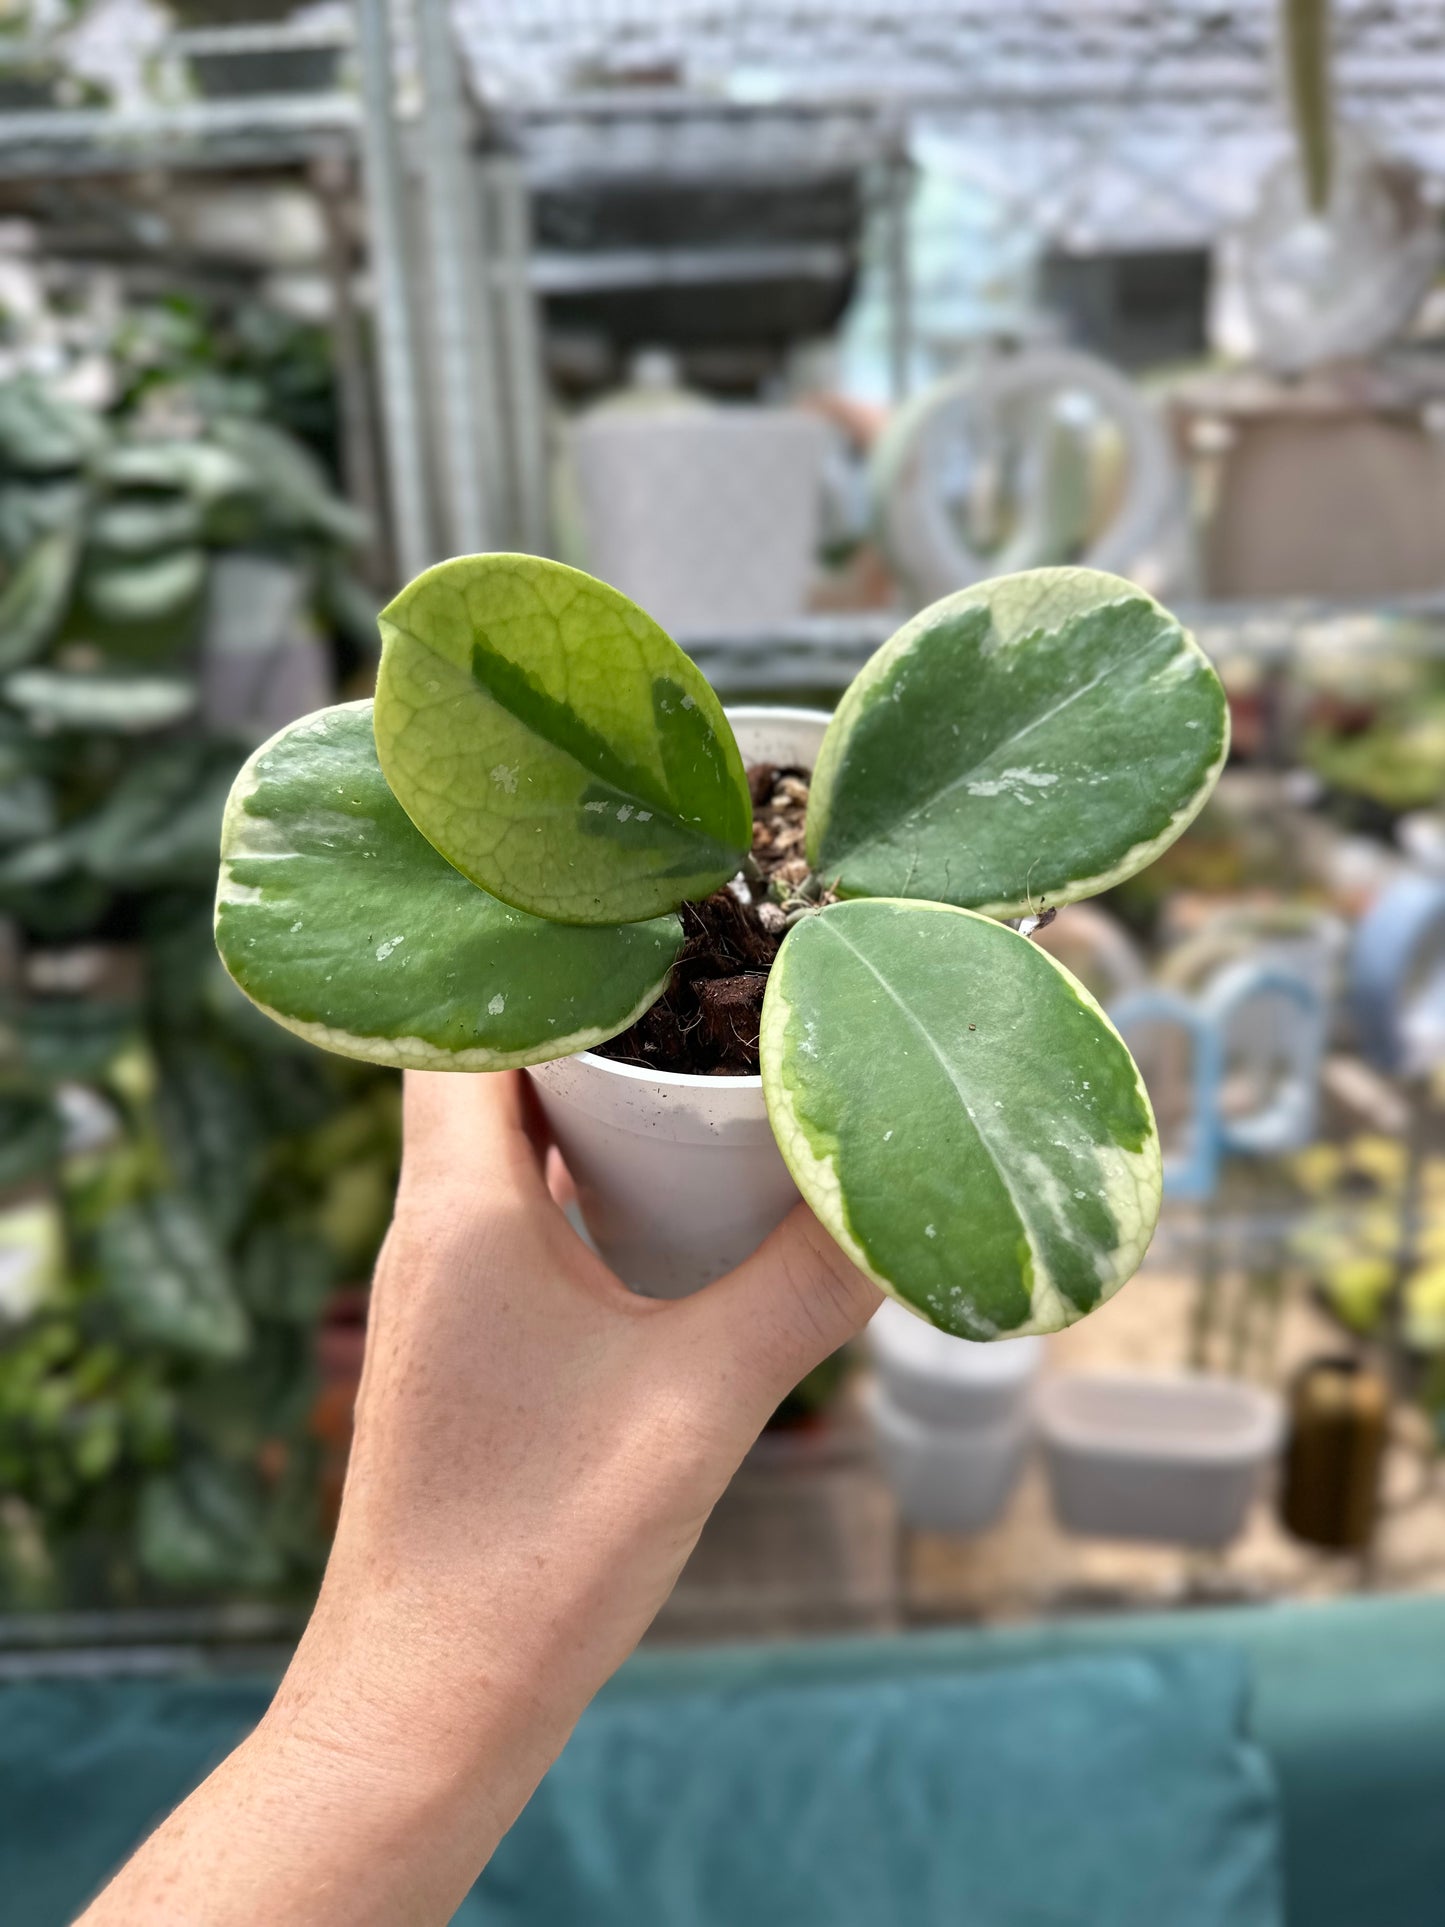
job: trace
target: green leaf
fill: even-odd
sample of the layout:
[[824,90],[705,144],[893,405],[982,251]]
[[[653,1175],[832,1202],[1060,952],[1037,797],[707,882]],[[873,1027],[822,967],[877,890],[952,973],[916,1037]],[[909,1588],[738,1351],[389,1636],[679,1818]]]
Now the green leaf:
[[206,551],[195,546],[140,559],[89,563],[83,573],[81,589],[85,612],[103,624],[123,628],[166,623],[197,603],[206,578]]
[[234,416],[214,422],[212,431],[216,441],[244,467],[264,525],[282,533],[317,536],[345,547],[356,547],[365,540],[369,530],[365,517],[336,495],[320,462],[296,439],[270,423]]
[[162,746],[128,771],[95,814],[69,832],[69,845],[85,869],[99,880],[121,888],[190,883],[208,884],[214,872],[216,847],[236,760],[234,752],[202,741],[186,741]]
[[1116,577],[1079,569],[1046,569],[983,583],[936,603],[904,627],[858,674],[828,730],[812,782],[806,828],[811,868],[847,896],[916,896],[1012,917],[1043,903],[1057,906],[1100,891],[1144,868],[1181,833],[1206,800],[1228,751],[1228,713],[1222,689],[1204,654],[1173,618],[1136,587]]
[[0,1194],[40,1177],[51,1176],[59,1164],[63,1140],[63,1128],[59,1111],[49,1094],[40,1089],[20,1087],[0,1088]]
[[1005,926],[968,911],[895,899],[842,903],[805,919],[788,935],[768,981],[761,1036],[763,1086],[773,1131],[802,1194],[837,1242],[879,1285],[925,1319],[963,1338],[989,1339],[1061,1329],[1107,1299],[1141,1262],[1160,1208],[1160,1153],[1149,1101],[1128,1051],[1089,994],[1044,952]]
[[104,446],[107,431],[95,413],[57,396],[52,387],[33,376],[25,375],[0,383],[0,464],[29,475],[47,475],[79,467]]
[[0,850],[9,850],[37,839],[50,837],[56,832],[58,816],[53,789],[41,774],[25,767],[24,758],[12,754],[6,745],[0,744]]
[[0,1000],[0,1034],[12,1024],[21,1044],[21,1058],[26,1069],[41,1079],[84,1081],[101,1077],[120,1053],[139,1039],[139,1013],[135,1004],[90,998],[48,997],[28,999],[23,1003]]
[[227,449],[201,441],[139,442],[107,451],[97,468],[101,480],[115,490],[148,490],[186,494],[205,510],[211,510],[251,488],[251,476],[244,462]]
[[267,1539],[265,1496],[255,1473],[208,1457],[187,1460],[178,1472],[152,1475],[142,1487],[137,1519],[137,1549],[141,1565],[152,1579],[179,1589],[275,1586],[284,1575],[283,1561]]
[[256,1224],[247,1238],[238,1263],[238,1284],[248,1306],[256,1317],[310,1327],[315,1323],[336,1281],[336,1266],[328,1246],[315,1235],[285,1223],[267,1221]]
[[95,548],[115,556],[145,556],[197,542],[203,529],[199,506],[192,499],[138,491],[99,506],[92,518],[88,537]]
[[39,538],[0,593],[0,672],[17,669],[32,661],[51,641],[59,629],[69,602],[78,550],[76,534],[64,528]]
[[133,1336],[174,1350],[219,1359],[242,1357],[249,1341],[249,1320],[231,1284],[225,1260],[202,1210],[179,1194],[165,1193],[109,1212],[95,1233],[96,1255],[105,1294]]
[[10,561],[19,563],[41,537],[68,530],[78,538],[84,528],[87,510],[87,485],[71,476],[43,479],[32,477],[0,483],[0,552]]
[[[186,1039],[164,1052],[156,1112],[171,1169],[222,1239],[230,1239],[240,1230],[254,1196],[265,1148],[258,1110],[246,1081],[221,1053]],[[239,1281],[243,1298],[250,1298],[243,1280]]]
[[23,712],[32,726],[41,729],[130,734],[141,734],[171,726],[194,710],[199,696],[195,684],[188,679],[155,675],[116,675],[36,668],[17,671],[2,683],[4,699]]
[[281,1024],[329,1050],[379,1063],[431,1069],[484,1070],[541,1062],[584,1048],[626,1028],[659,995],[683,939],[677,918],[603,929],[556,927],[502,904],[471,884],[418,834],[389,790],[376,759],[369,701],[326,709],[283,730],[255,753],[238,776],[226,814],[216,927],[220,956],[239,987]]
[[735,873],[751,842],[751,811],[742,761],[720,706],[698,669],[648,616],[618,592],[578,571],[532,556],[498,554],[449,560],[418,576],[380,615],[383,649],[376,699],[377,747],[388,782],[421,833],[459,870],[506,903],[566,923],[629,923],[705,896]]

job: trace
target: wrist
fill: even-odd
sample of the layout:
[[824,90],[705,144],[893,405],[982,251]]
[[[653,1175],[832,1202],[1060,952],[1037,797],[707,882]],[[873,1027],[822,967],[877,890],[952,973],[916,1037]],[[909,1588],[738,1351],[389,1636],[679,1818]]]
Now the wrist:
[[490,1668],[472,1643],[390,1614],[383,1623],[343,1624],[351,1616],[327,1612],[324,1598],[256,1736],[325,1800],[336,1787],[373,1799],[386,1814],[399,1813],[402,1829],[459,1820],[487,1839],[487,1851],[512,1822],[562,1745],[579,1708],[560,1716],[498,1668]]

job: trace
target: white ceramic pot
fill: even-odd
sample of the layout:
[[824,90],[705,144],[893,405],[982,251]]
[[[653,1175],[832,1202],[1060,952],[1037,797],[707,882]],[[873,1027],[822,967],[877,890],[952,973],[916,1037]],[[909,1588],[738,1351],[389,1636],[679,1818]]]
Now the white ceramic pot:
[[1283,1406],[1273,1394],[1236,1379],[1186,1375],[1081,1374],[1044,1380],[1038,1389],[1034,1407],[1057,1517],[1068,1530],[1084,1535],[1221,1548],[1238,1535],[1267,1464],[1277,1455],[1283,1429]]
[[865,1337],[880,1381],[890,1402],[901,1411],[934,1425],[970,1428],[1000,1424],[1022,1410],[1043,1357],[1043,1339],[1033,1336],[987,1343],[970,1342],[944,1333],[888,1299],[871,1320]]
[[[643,1070],[586,1051],[530,1070],[552,1132],[576,1184],[582,1216],[595,1245],[624,1281],[647,1296],[678,1297],[696,1290],[744,1260],[782,1219],[799,1197],[768,1126],[760,1077],[709,1077]],[[801,709],[739,708],[728,713],[746,763],[766,762],[812,768],[829,719],[825,713]]]
[[896,1404],[883,1383],[876,1380],[864,1390],[865,1404],[873,1430],[879,1459],[904,1521],[913,1528],[967,1536],[987,1530],[1000,1516],[1020,1477],[1030,1436],[1025,1414],[1015,1413],[998,1422],[961,1427],[927,1422]]

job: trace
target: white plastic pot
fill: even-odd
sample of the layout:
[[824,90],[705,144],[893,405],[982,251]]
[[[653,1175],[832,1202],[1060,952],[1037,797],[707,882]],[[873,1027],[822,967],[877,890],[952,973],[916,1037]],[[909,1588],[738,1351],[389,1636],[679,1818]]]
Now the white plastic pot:
[[987,1343],[972,1343],[940,1331],[888,1299],[871,1320],[865,1337],[881,1384],[890,1403],[900,1411],[928,1423],[959,1428],[998,1425],[1021,1412],[1043,1357],[1043,1339],[1033,1336]]
[[876,1380],[865,1388],[864,1396],[881,1464],[905,1523],[918,1529],[967,1536],[987,1530],[999,1518],[1021,1474],[1029,1438],[1027,1419],[1021,1411],[995,1423],[960,1426],[927,1422],[896,1404],[883,1383]]
[[604,407],[572,425],[569,447],[589,569],[640,603],[670,632],[744,630],[797,618],[804,613],[818,543],[827,430],[819,417],[801,410],[774,407],[685,405]]
[[[582,1218],[597,1248],[625,1282],[648,1296],[681,1297],[700,1288],[744,1260],[779,1223],[799,1197],[769,1128],[760,1077],[709,1077],[643,1070],[586,1051],[530,1071],[557,1144],[577,1185]],[[822,711],[741,707],[728,713],[745,761],[812,768],[829,719]]]
[[1082,1374],[1045,1380],[1038,1389],[1034,1406],[1056,1513],[1066,1529],[1083,1535],[1220,1548],[1238,1536],[1264,1470],[1278,1451],[1283,1429],[1283,1406],[1273,1394],[1235,1379],[1185,1375]]

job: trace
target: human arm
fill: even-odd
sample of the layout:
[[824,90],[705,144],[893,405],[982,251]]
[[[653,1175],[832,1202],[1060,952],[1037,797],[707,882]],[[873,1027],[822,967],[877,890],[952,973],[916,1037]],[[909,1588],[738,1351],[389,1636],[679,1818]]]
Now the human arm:
[[262,1724],[148,1840],[83,1917],[83,1927],[248,1927],[260,1920],[298,1927],[446,1922],[600,1686],[625,1658],[665,1600],[716,1499],[767,1418],[792,1384],[863,1325],[879,1297],[802,1207],[737,1271],[692,1298],[669,1303],[632,1296],[577,1236],[549,1192],[542,1130],[523,1076],[407,1075],[405,1155],[395,1217],[376,1271],[354,1443],[336,1538],[314,1615]]

